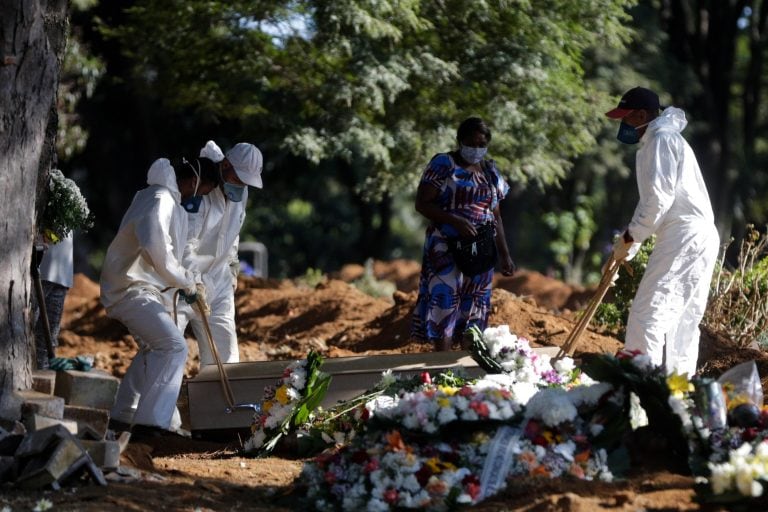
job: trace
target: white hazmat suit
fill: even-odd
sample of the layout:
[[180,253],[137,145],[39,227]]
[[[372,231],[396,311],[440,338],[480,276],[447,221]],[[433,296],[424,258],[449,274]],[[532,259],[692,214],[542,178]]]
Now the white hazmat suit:
[[625,348],[646,353],[656,365],[666,364],[666,371],[693,374],[696,369],[699,341],[699,324],[705,311],[711,278],[719,250],[719,237],[715,224],[709,196],[693,151],[681,134],[687,123],[684,112],[678,108],[668,107],[649,124],[640,141],[641,146],[636,155],[636,173],[640,199],[628,229],[637,246],[652,234],[656,234],[655,246],[631,307],[627,327]]
[[[183,259],[184,265],[200,274],[206,289],[206,295],[211,312],[208,321],[212,336],[222,363],[239,363],[239,354],[235,321],[235,309],[234,296],[239,268],[238,248],[240,230],[244,222],[248,191],[246,186],[240,202],[229,201],[220,187],[204,197],[198,213],[189,215],[189,233]],[[261,154],[255,146],[241,143],[228,152],[226,156],[242,181],[260,188],[262,159]],[[179,326],[183,331],[189,322],[198,343],[201,365],[215,364],[204,326],[197,310],[185,306],[179,316]],[[218,163],[226,157],[215,142],[209,140],[199,155]],[[243,154],[251,158],[245,160],[232,153],[237,149],[245,150]]]
[[120,421],[170,429],[183,376],[188,351],[185,338],[171,316],[173,291],[178,288],[194,294],[197,279],[194,273],[182,267],[181,262],[187,234],[187,214],[180,204],[181,197],[173,168],[166,158],[155,160],[148,172],[148,187],[137,193],[123,218],[117,234],[107,250],[101,277],[101,300],[109,316],[123,323],[134,337],[139,346],[139,351],[132,361],[119,389],[110,417]]

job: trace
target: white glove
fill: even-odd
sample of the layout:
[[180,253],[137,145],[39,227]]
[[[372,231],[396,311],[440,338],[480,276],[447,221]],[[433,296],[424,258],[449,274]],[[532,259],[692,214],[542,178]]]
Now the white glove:
[[613,245],[613,256],[616,261],[629,261],[635,257],[640,248],[641,243],[635,242],[626,242],[622,236],[620,236]]

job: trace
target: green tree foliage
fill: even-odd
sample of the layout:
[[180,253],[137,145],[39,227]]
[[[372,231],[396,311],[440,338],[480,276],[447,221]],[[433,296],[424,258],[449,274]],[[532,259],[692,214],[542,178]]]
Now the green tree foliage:
[[[150,97],[169,112],[193,113],[199,123],[224,126],[227,140],[255,140],[268,156],[267,184],[274,186],[268,199],[255,193],[251,229],[269,230],[269,223],[278,222],[282,229],[269,235],[282,238],[270,248],[295,258],[290,272],[316,263],[295,259],[306,237],[320,238],[319,246],[329,249],[329,237],[348,250],[356,240],[357,257],[378,256],[404,239],[392,239],[393,205],[406,204],[399,198],[412,192],[422,168],[432,154],[452,148],[458,121],[472,114],[487,117],[494,131],[492,153],[507,176],[521,186],[553,184],[565,176],[572,158],[591,146],[600,123],[598,113],[610,99],[584,81],[583,54],[593,48],[617,48],[629,38],[625,8],[633,2],[618,0],[477,1],[461,0],[425,1],[412,0],[264,1],[141,0],[132,4],[118,23],[103,23],[103,32],[120,45],[122,55],[129,60],[136,92]],[[305,218],[305,232],[285,214],[298,193],[313,205],[313,215]],[[329,268],[339,261],[324,261],[320,266]]]
[[768,206],[764,199],[768,190],[768,181],[762,171],[768,161],[768,147],[765,143],[768,130],[765,118],[766,99],[764,86],[767,76],[765,63],[768,40],[768,3],[764,0],[731,0],[727,1],[679,0],[668,1],[644,0],[643,4],[653,10],[655,15],[641,30],[644,40],[657,41],[660,52],[637,61],[636,69],[650,76],[658,78],[671,103],[683,107],[692,121],[687,133],[698,156],[712,200],[721,233],[730,234],[732,225],[736,233],[742,234],[747,223],[765,224],[768,219]]

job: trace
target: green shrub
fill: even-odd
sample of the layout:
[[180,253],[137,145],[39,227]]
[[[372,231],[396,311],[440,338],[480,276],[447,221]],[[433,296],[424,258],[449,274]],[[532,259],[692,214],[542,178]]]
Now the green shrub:
[[303,276],[296,278],[297,284],[309,287],[314,289],[318,285],[326,280],[326,276],[320,269],[309,267],[305,272]]
[[732,340],[744,348],[754,341],[763,348],[768,340],[768,253],[768,235],[759,233],[752,225],[748,225],[746,234],[741,243],[735,269],[725,264],[725,250],[721,252],[721,257],[716,266],[711,286],[709,302],[702,322],[709,330]]
[[396,288],[395,284],[389,281],[383,280],[377,280],[374,275],[373,268],[373,259],[368,259],[365,264],[365,270],[362,276],[351,283],[356,288],[367,295],[378,298],[385,298],[391,300]]

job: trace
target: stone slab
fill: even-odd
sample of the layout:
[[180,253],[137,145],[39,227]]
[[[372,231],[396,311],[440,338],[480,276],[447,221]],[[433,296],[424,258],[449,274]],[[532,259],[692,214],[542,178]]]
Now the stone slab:
[[39,431],[57,425],[61,426],[67,430],[70,434],[75,435],[78,433],[78,424],[74,421],[62,419],[56,419],[36,414],[32,414],[25,417],[23,421],[28,431],[33,432]]
[[55,483],[69,472],[71,468],[81,461],[87,455],[74,437],[61,438],[49,458],[41,455],[27,463],[16,482],[20,488],[31,489],[41,488]]
[[56,419],[62,419],[63,415],[65,402],[63,398],[47,394],[32,390],[22,390],[16,392],[21,396],[23,401],[22,406],[22,416],[26,416],[30,414],[36,414]]
[[91,428],[98,438],[102,439],[106,433],[109,416],[109,412],[105,409],[100,409],[71,405],[64,405],[63,419],[77,422],[78,428],[78,437],[83,437],[82,435],[86,430],[86,426]]
[[97,441],[81,440],[80,442],[93,461],[96,466],[105,469],[114,469],[119,466],[121,449],[119,441]]
[[55,394],[65,399],[66,404],[101,409],[110,409],[114,403],[119,383],[119,379],[105,373],[96,371],[84,372],[71,370],[57,372],[55,387]]
[[44,394],[53,395],[55,389],[56,371],[52,370],[33,370],[32,375],[33,380],[32,389]]

